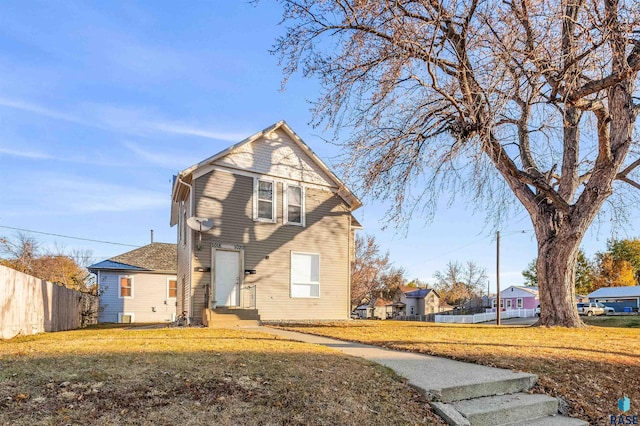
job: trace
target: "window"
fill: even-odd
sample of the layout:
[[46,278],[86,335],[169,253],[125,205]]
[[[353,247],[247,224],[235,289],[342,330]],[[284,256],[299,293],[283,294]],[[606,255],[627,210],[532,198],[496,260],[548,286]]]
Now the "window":
[[320,281],[319,276],[320,270],[319,266],[320,258],[320,254],[302,253],[291,252],[291,297],[296,298],[318,298],[320,295]]
[[135,322],[134,313],[118,313],[118,323],[133,323]]
[[129,276],[119,276],[119,298],[133,298],[133,277]]
[[504,308],[504,299],[500,299],[500,307],[501,309]]
[[523,299],[521,298],[517,298],[516,301],[516,308],[520,309],[523,308]]
[[175,278],[169,278],[167,281],[167,298],[176,298],[177,296],[177,279]]
[[275,209],[276,203],[275,182],[257,179],[255,181],[255,201],[254,206],[255,210],[254,219],[259,220],[273,222],[275,223],[276,219],[276,214]]
[[496,308],[496,299],[492,299],[492,308]]
[[295,186],[285,185],[284,192],[284,223],[305,226],[304,201],[304,189],[299,186]]
[[506,305],[507,309],[511,309],[512,307],[512,301],[511,299],[507,299],[506,301]]

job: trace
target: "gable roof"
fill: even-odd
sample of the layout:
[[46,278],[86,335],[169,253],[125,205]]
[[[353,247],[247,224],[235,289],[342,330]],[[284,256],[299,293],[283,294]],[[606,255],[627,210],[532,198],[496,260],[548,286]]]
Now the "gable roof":
[[240,150],[247,145],[278,130],[284,131],[290,138],[328,178],[337,188],[336,193],[345,201],[352,211],[360,207],[362,203],[358,198],[301,139],[288,125],[284,120],[282,120],[274,124],[194,165],[180,172],[173,180],[172,198],[171,221],[170,223],[173,227],[177,222],[177,214],[176,203],[187,198],[193,178],[195,172],[205,167],[213,165],[223,158]]
[[[500,291],[500,298],[505,297],[508,295],[504,292],[510,291],[517,290],[520,292],[528,293],[531,296],[538,297],[539,293],[538,287],[524,286],[510,286]],[[529,297],[530,296],[522,295],[525,297]],[[504,295],[502,294],[505,293]]]
[[152,243],[150,244],[133,250],[92,265],[87,268],[90,270],[120,270],[143,271],[152,271],[172,273],[177,273],[177,248],[176,244],[166,243]]
[[429,293],[433,292],[436,296],[440,297],[438,293],[434,289],[421,287],[399,286],[399,290],[408,298],[422,298],[426,297]]
[[388,306],[393,304],[394,303],[390,301],[383,298],[377,298],[374,303],[373,306],[379,307],[383,307]]
[[616,297],[620,298],[631,297],[640,297],[640,286],[625,286],[621,287],[605,287],[598,289],[591,293],[586,297],[591,298],[597,298]]

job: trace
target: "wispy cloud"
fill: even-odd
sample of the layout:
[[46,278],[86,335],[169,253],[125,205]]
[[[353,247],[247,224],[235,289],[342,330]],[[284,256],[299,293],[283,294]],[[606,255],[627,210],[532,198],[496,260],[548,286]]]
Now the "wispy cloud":
[[246,137],[247,133],[221,131],[213,128],[196,126],[163,119],[158,119],[157,115],[150,112],[145,108],[127,108],[96,104],[86,104],[78,107],[84,113],[67,112],[28,101],[0,97],[0,106],[77,124],[131,135],[146,136],[153,134],[167,134],[191,136],[223,141],[238,142]]
[[43,192],[50,188],[56,188],[55,197],[50,197],[44,194],[47,203],[60,209],[66,209],[69,214],[78,214],[108,212],[121,212],[154,209],[169,206],[169,201],[167,193],[158,191],[137,188],[133,185],[126,186],[83,179],[79,180],[63,177],[51,179],[47,182]]
[[42,152],[25,150],[18,150],[9,148],[1,147],[0,145],[0,154],[3,154],[15,157],[34,159],[38,160],[45,159],[52,159],[54,158],[50,155]]
[[247,137],[247,133],[222,132],[211,129],[206,129],[185,125],[173,123],[157,123],[147,123],[150,128],[160,132],[163,132],[177,134],[192,136],[197,136],[205,138],[234,142],[238,142]]
[[16,216],[12,213],[18,212],[22,216],[62,215],[67,216],[92,214],[143,211],[158,211],[158,209],[168,209],[170,205],[168,183],[167,188],[157,187],[147,187],[148,182],[135,181],[134,175],[129,183],[112,183],[90,178],[52,172],[43,172],[32,171],[22,173],[18,172],[20,187],[6,186],[0,191],[1,197],[9,202],[2,216]]
[[186,153],[182,153],[178,154],[174,152],[161,152],[157,149],[153,151],[146,150],[139,146],[131,142],[125,142],[123,145],[143,160],[151,164],[165,168],[175,170],[182,169],[195,163],[203,156],[198,156],[197,154],[189,155]]
[[0,97],[0,106],[2,106],[35,114],[44,116],[55,119],[89,126],[96,127],[94,123],[84,120],[77,116],[59,111],[60,110],[45,107],[32,103],[19,100]]

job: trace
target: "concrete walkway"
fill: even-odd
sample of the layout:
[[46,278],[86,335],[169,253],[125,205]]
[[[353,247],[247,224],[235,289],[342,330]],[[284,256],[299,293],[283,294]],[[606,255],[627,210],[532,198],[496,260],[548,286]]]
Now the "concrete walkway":
[[[557,415],[558,405],[556,399],[543,395],[533,395],[525,392],[532,388],[538,379],[536,375],[467,363],[415,353],[390,350],[374,346],[266,327],[260,326],[247,329],[268,333],[287,339],[326,346],[336,349],[348,355],[361,357],[390,368],[399,375],[408,379],[410,384],[420,389],[434,400],[433,407],[450,425],[505,425],[509,424],[570,425],[587,425],[586,422]],[[536,405],[535,409],[528,407],[522,408],[529,404]],[[476,400],[481,408],[473,405]]]
[[[474,385],[490,384],[501,380],[513,380],[528,385],[533,386],[538,378],[534,375],[523,373],[517,373],[507,370],[467,363],[415,353],[384,349],[380,347],[344,341],[301,333],[265,327],[256,327],[257,330],[293,340],[322,345],[336,349],[348,355],[364,358],[390,368],[399,375],[408,379],[409,383],[423,390],[437,399],[446,402],[458,399],[456,389]],[[464,395],[470,397],[485,396],[489,393],[478,390],[469,396],[467,388]]]

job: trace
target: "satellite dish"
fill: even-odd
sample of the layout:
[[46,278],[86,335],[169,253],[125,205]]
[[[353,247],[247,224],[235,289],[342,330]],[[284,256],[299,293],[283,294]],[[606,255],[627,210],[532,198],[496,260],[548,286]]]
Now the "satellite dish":
[[195,217],[191,217],[187,219],[187,226],[193,230],[201,232],[205,232],[212,229],[213,225],[213,221],[209,218]]
[[198,238],[196,246],[199,251],[201,248],[202,236],[202,232],[205,232],[213,228],[213,223],[212,219],[199,217],[189,217],[186,222],[188,227],[193,230],[198,231]]

